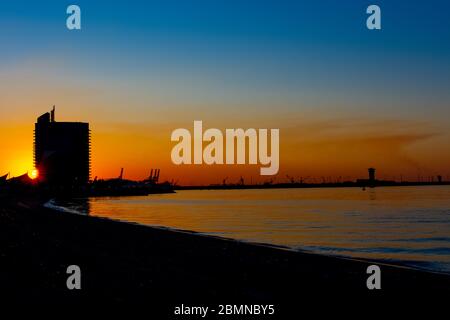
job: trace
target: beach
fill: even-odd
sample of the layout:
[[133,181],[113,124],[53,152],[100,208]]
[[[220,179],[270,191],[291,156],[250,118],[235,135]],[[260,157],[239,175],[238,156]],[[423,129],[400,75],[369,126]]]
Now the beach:
[[[329,299],[389,299],[400,294],[413,297],[434,295],[444,297],[450,293],[450,276],[379,264],[382,274],[382,290],[368,290],[366,284],[367,277],[366,270],[372,262],[331,257],[303,252],[296,252],[279,247],[246,243],[187,232],[155,228],[93,217],[58,212],[42,207],[40,200],[15,200],[3,201],[0,213],[0,280],[3,296],[10,300],[38,303],[82,303],[102,302],[116,304],[153,305],[156,313],[171,314],[175,305],[188,304],[247,304],[254,303],[275,305],[281,313],[296,307],[295,301],[302,300],[302,302]],[[66,270],[69,265],[77,265],[81,267],[82,290],[68,290],[66,286],[67,275]]]

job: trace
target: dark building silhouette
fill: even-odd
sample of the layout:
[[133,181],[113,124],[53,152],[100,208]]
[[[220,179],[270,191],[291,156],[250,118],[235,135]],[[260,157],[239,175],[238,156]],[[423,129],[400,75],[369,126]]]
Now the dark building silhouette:
[[41,115],[37,120],[35,125],[34,158],[35,166],[39,172],[39,181],[55,185],[76,186],[88,183],[90,175],[90,132],[88,123],[68,122],[55,122],[55,107],[51,112]]
[[368,169],[369,177],[369,182],[370,182],[374,183],[376,181],[375,177],[375,173],[376,169],[374,168],[370,168]]
[[[383,184],[385,182],[376,180],[376,176],[375,175],[376,169],[374,168],[368,168],[368,179],[357,179],[357,184],[363,186],[373,187],[377,185]],[[386,183],[390,183],[391,182],[386,181]]]

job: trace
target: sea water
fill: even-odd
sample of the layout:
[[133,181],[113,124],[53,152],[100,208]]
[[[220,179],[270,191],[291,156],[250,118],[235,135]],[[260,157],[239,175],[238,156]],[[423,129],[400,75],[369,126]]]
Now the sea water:
[[162,226],[176,229],[189,230],[211,235],[246,241],[285,246],[295,250],[304,250],[329,255],[372,259],[440,272],[450,273],[450,186],[423,186],[419,187],[379,187],[371,189],[349,188],[274,189],[234,190],[195,190],[178,191],[174,194],[162,194],[137,197],[94,198],[52,203],[65,208],[68,211],[138,223],[151,226]]

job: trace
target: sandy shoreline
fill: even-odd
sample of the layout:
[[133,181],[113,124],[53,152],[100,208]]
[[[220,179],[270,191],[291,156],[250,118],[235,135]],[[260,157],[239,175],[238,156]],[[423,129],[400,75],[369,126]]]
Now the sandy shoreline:
[[[382,265],[382,291],[369,291],[366,286],[368,262],[336,258],[307,253],[302,253],[187,233],[118,222],[105,219],[60,213],[32,203],[22,205],[12,202],[0,206],[0,283],[8,298],[37,302],[41,301],[89,303],[95,301],[140,304],[155,303],[163,314],[173,305],[184,303],[268,303],[289,306],[300,298],[292,292],[307,292],[310,299],[332,297],[338,293],[341,297],[394,297],[400,293],[413,296],[435,294],[441,296],[450,294],[450,276],[435,274],[404,268]],[[80,265],[82,272],[82,291],[69,291],[66,287],[66,267],[73,264]]]

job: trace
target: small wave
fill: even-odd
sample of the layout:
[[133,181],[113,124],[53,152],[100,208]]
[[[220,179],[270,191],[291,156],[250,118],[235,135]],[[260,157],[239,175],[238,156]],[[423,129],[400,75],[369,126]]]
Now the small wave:
[[450,237],[430,237],[428,238],[411,238],[397,239],[393,239],[389,241],[398,242],[450,242]]
[[335,252],[362,253],[370,253],[368,254],[377,253],[386,253],[399,254],[403,253],[410,254],[439,255],[446,255],[450,254],[450,248],[448,247],[419,248],[408,248],[386,247],[370,247],[348,248],[339,247],[321,246],[304,246],[296,248],[299,249],[314,251]]
[[81,215],[86,215],[76,210],[60,206],[56,205],[56,201],[53,199],[44,204],[44,207],[61,212],[74,214]]
[[[332,247],[324,246],[303,246],[301,247],[295,247],[294,249],[301,252],[313,252],[330,256],[345,258],[368,259],[375,262],[377,261],[389,264],[409,267],[425,271],[442,273],[446,274],[450,274],[450,263],[446,261],[441,261],[437,259],[433,261],[410,259],[406,256],[398,257],[380,257],[378,256],[374,257],[366,256],[360,253],[392,253],[390,254],[411,253],[406,251],[413,251],[417,252],[420,250],[395,250],[384,248],[357,248],[359,249],[351,248]],[[430,253],[430,251],[435,254],[442,255],[446,255],[449,248],[430,248],[432,249],[422,251],[429,251],[425,253]]]

